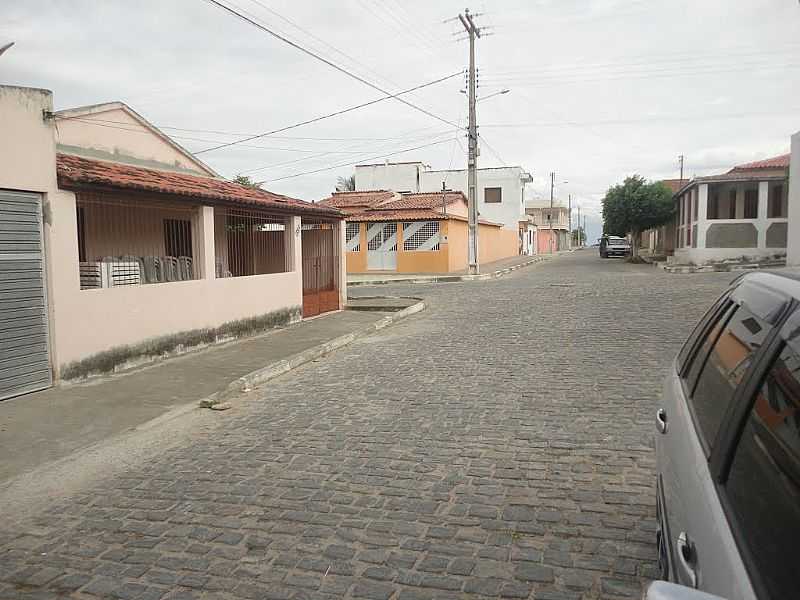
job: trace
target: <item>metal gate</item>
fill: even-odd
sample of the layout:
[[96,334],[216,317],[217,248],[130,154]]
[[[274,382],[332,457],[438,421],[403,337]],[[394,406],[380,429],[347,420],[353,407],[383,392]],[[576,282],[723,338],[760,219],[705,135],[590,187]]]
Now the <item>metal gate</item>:
[[52,383],[49,353],[42,239],[41,196],[36,194],[0,190],[0,400],[25,393],[49,387]]
[[338,262],[338,256],[337,231],[334,223],[303,219],[301,239],[302,247],[303,309],[303,317],[311,317],[326,312],[339,309]]
[[367,266],[368,270],[397,270],[397,223],[374,223],[369,226],[367,232]]

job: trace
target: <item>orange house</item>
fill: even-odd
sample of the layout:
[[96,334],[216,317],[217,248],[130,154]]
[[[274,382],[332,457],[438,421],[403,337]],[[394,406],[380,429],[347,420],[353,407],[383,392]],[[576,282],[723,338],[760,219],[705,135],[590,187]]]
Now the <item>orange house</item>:
[[[347,273],[385,272],[408,273],[450,273],[467,269],[467,200],[462,192],[454,191],[431,193],[398,193],[386,190],[337,192],[321,203],[347,213],[346,246]],[[500,224],[479,219],[479,262],[484,263],[518,255],[519,244],[517,231],[504,229]]]

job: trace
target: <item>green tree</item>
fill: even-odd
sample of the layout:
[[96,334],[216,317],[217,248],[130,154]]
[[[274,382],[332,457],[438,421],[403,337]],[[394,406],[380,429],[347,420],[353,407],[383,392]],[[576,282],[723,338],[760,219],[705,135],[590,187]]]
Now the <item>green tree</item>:
[[348,176],[340,176],[337,178],[336,191],[355,191],[356,187],[355,178],[355,174]]
[[603,234],[623,236],[630,234],[632,241],[632,257],[638,257],[641,232],[667,223],[674,216],[674,208],[671,190],[660,182],[649,182],[639,175],[634,175],[626,178],[622,184],[617,184],[608,190],[602,202],[603,210]]
[[252,180],[249,176],[240,174],[235,176],[232,180],[232,182],[242,185],[247,187],[260,189],[262,182],[256,182]]

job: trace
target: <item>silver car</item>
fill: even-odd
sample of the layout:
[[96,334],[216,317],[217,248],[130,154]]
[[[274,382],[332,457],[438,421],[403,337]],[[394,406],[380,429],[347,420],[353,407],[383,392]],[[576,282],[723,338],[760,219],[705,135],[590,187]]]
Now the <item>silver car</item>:
[[656,417],[658,549],[661,578],[685,587],[656,582],[649,589],[647,599],[671,600],[708,597],[689,590],[693,588],[730,600],[784,600],[800,597],[800,382],[800,277],[794,274],[754,273],[736,279],[701,320],[681,350],[665,382],[662,401]]

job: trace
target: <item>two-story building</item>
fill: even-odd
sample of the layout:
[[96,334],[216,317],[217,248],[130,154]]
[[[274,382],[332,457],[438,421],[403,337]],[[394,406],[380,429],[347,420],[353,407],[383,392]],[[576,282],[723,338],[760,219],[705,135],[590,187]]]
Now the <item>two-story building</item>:
[[562,206],[538,205],[530,202],[524,210],[537,230],[536,239],[536,254],[548,254],[571,248],[570,227],[570,208]]
[[[477,179],[477,194],[479,218],[499,224],[506,230],[512,230],[517,234],[517,254],[530,254],[530,240],[524,200],[525,186],[533,180],[529,172],[518,166],[478,168]],[[467,169],[433,170],[423,162],[404,162],[360,165],[355,166],[356,191],[379,189],[413,193],[440,192],[443,188],[468,194]]]

